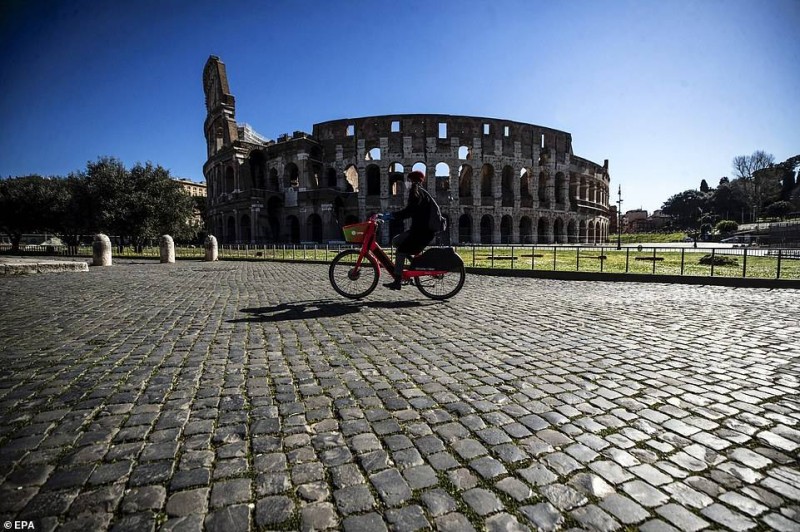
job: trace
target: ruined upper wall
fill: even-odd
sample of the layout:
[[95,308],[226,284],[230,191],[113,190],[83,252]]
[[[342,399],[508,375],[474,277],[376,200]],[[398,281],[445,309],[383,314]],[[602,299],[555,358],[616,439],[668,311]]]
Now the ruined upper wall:
[[[344,159],[355,157],[358,142],[363,140],[366,146],[381,146],[381,139],[386,139],[388,154],[447,152],[452,149],[452,139],[458,139],[458,145],[467,146],[472,149],[479,148],[482,154],[537,159],[542,146],[557,154],[572,154],[571,134],[550,128],[502,119],[434,114],[402,114],[342,119],[314,124],[313,135],[323,146],[326,152],[342,145]],[[408,138],[412,146],[407,146]]]

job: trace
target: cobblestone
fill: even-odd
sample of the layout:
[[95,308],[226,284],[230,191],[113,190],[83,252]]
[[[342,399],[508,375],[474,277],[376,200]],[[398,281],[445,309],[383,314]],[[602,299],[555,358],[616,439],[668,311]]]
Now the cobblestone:
[[217,530],[278,529],[409,530],[550,530],[574,526],[599,530],[636,527],[642,530],[759,529],[796,530],[800,523],[800,418],[792,355],[800,351],[800,300],[793,291],[679,285],[590,283],[470,276],[462,293],[446,304],[430,301],[408,288],[397,294],[379,290],[363,301],[342,300],[328,286],[326,266],[259,262],[180,262],[166,267],[155,262],[119,260],[112,268],[4,279],[0,287],[0,513],[4,520],[35,519],[40,530]]

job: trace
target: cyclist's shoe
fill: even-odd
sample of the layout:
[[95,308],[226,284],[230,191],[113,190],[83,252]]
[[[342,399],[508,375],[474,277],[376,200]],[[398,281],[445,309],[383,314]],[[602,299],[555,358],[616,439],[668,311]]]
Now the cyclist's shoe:
[[400,290],[402,285],[401,280],[396,278],[393,282],[384,284],[385,287],[391,290]]

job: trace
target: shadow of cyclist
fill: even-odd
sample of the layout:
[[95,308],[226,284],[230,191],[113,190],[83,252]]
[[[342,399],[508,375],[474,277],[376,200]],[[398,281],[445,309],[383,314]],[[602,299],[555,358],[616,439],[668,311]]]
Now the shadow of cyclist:
[[283,303],[270,307],[245,308],[240,311],[252,315],[227,321],[231,323],[254,322],[262,323],[323,318],[339,317],[360,312],[362,308],[376,308],[393,309],[419,307],[429,303],[423,303],[415,301],[382,301],[372,302],[324,300],[315,300],[289,303]]

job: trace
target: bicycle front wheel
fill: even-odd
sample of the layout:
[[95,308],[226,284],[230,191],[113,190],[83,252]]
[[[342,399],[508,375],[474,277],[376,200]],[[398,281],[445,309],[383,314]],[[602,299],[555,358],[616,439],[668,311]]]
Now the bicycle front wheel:
[[370,294],[377,286],[379,279],[379,266],[375,258],[370,254],[366,255],[357,270],[356,265],[360,252],[356,250],[350,249],[341,252],[334,258],[329,268],[329,278],[332,286],[340,295],[352,299],[360,299]]
[[441,275],[423,276],[414,278],[415,284],[419,291],[426,296],[435,300],[444,300],[454,296],[460,291],[464,284],[465,280],[465,269],[463,265],[457,269]]

